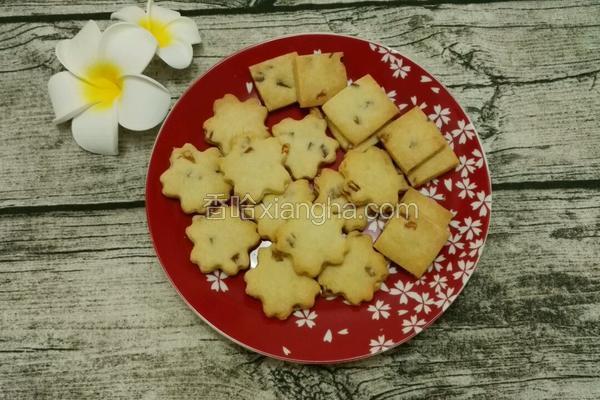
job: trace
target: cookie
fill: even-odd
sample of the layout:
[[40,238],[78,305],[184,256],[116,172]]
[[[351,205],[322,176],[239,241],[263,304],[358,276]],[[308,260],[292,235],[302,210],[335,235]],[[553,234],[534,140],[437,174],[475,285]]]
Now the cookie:
[[348,198],[357,205],[365,205],[369,203],[381,209],[384,205],[388,207],[395,207],[398,201],[398,192],[407,190],[409,186],[402,175],[397,172],[391,159],[385,151],[376,147],[370,147],[363,151],[352,150],[346,153],[345,157],[340,165],[339,169],[345,180],[344,190]]
[[191,262],[197,264],[203,273],[209,273],[218,269],[231,276],[249,267],[249,251],[259,243],[260,238],[257,232],[257,227],[254,222],[241,219],[239,210],[228,206],[222,206],[204,216],[197,215],[193,217],[191,225],[186,228],[186,235],[194,244],[190,257]]
[[340,214],[349,203],[344,194],[344,177],[338,171],[327,168],[323,168],[314,180],[314,188],[317,195],[315,203],[329,206],[333,213]]
[[338,143],[333,139],[326,135],[326,130],[327,126],[325,120],[319,118],[312,114],[309,114],[301,120],[297,120],[290,118],[286,118],[277,124],[272,129],[273,135],[279,138],[282,143],[288,147],[288,152],[285,164],[295,179],[308,178],[314,178],[318,171],[320,165],[334,162],[336,158],[336,151],[338,147]]
[[415,107],[383,128],[379,135],[384,146],[393,159],[403,172],[407,173],[414,168],[428,159],[440,150],[446,145],[446,141],[436,125],[427,116],[419,107]]
[[219,168],[219,162],[221,155],[218,149],[210,148],[202,152],[197,150],[192,144],[187,143],[180,148],[174,148],[170,157],[170,166],[160,177],[162,192],[166,197],[179,198],[182,210],[186,213],[197,213],[204,214],[208,205],[214,201],[226,201],[229,197],[231,186],[225,179]]
[[258,250],[258,265],[243,276],[246,283],[246,294],[261,301],[264,314],[269,317],[274,317],[284,320],[297,308],[305,309],[310,308],[314,305],[316,295],[320,292],[320,286],[315,280],[304,276],[299,276],[295,272],[290,258],[276,252],[272,247],[262,248]]
[[223,98],[219,99],[214,102],[213,109],[214,115],[203,123],[204,134],[207,141],[218,146],[225,155],[230,151],[233,139],[240,136],[248,136],[262,138],[270,136],[268,131],[264,123],[267,115],[267,109],[263,107],[258,99],[254,98],[241,102],[234,95],[226,94]]
[[362,142],[356,145],[352,145],[350,146],[352,150],[361,151],[363,151],[372,146],[375,146],[379,141],[377,134],[373,134]]
[[417,220],[408,220],[400,216],[395,216],[387,222],[381,234],[376,241],[374,245],[375,249],[394,262],[402,267],[419,279],[434,260],[446,242],[450,234],[448,228],[439,226],[425,218],[420,218]]
[[271,137],[264,139],[241,136],[233,141],[230,153],[221,159],[220,167],[227,181],[233,184],[235,195],[239,197],[241,201],[255,204],[261,201],[265,194],[278,194],[283,193],[291,180],[290,176],[283,164],[285,160],[287,149],[277,138]]
[[412,188],[409,188],[401,200],[399,208],[401,214],[404,218],[412,220],[417,220],[421,218],[427,218],[432,222],[439,226],[447,226],[450,222],[453,216],[453,214],[434,200],[420,193],[416,190]]
[[452,149],[446,144],[440,151],[424,162],[407,173],[407,177],[412,186],[420,186],[441,175],[455,168],[459,165],[459,160]]
[[297,53],[293,52],[273,58],[251,66],[249,68],[252,78],[259,93],[265,105],[269,111],[275,110],[291,104],[297,101],[293,63]]
[[292,259],[295,271],[299,274],[314,277],[320,273],[325,263],[338,264],[342,262],[347,249],[346,240],[342,232],[343,220],[334,216],[328,208],[317,205],[298,210],[294,218],[288,219],[278,230],[276,234],[276,249],[289,255]]
[[319,54],[301,55],[295,58],[294,66],[294,70],[298,100],[300,107],[312,107],[322,105],[341,90],[347,85],[347,76],[345,67],[342,61],[343,53],[338,52],[336,53],[327,53]]
[[353,305],[357,305],[364,301],[370,301],[373,297],[374,293],[388,276],[387,260],[373,249],[370,236],[354,232],[347,236],[349,250],[341,264],[337,265],[327,266],[318,277],[318,281],[326,294],[342,295],[346,301]]
[[348,141],[354,145],[361,143],[372,135],[388,121],[398,113],[398,109],[379,85],[370,75],[366,75],[360,79],[352,83],[324,104],[322,108],[326,115]]
[[302,203],[310,204],[314,198],[314,194],[309,182],[306,180],[302,179],[290,183],[284,193],[280,195],[266,195],[263,199],[262,203],[253,207],[252,218],[256,220],[258,225],[258,233],[264,238],[274,241],[276,232],[279,228],[292,214],[295,206]]
[[344,220],[343,231],[347,233],[354,231],[363,231],[367,226],[369,222],[369,218],[372,213],[374,218],[375,213],[365,207],[353,207],[353,210],[345,210],[341,215]]
[[326,118],[326,120],[329,130],[332,135],[338,142],[341,148],[345,150],[349,149],[352,145],[344,136],[337,127],[333,124],[329,118]]

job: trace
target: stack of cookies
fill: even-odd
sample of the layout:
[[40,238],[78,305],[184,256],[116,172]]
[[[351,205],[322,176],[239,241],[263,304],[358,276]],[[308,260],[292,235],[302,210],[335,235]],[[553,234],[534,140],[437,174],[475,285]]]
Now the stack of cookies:
[[[342,52],[305,55],[285,54],[249,67],[249,71],[262,100],[252,98],[242,101],[230,93],[213,103],[214,115],[203,123],[206,141],[216,146],[201,152],[189,143],[173,150],[169,168],[161,175],[164,195],[179,199],[184,212],[196,214],[185,232],[194,245],[190,258],[205,274],[219,269],[230,276],[249,268],[249,253],[263,240],[271,241],[271,246],[258,249],[258,265],[245,273],[246,293],[260,300],[266,316],[286,319],[295,308],[311,308],[318,294],[343,296],[347,303],[356,305],[371,300],[388,274],[388,258],[419,278],[442,249],[449,235],[448,225],[453,215],[436,202],[413,189],[454,168],[458,160],[438,129],[417,106],[398,118],[399,110],[376,81],[368,74],[349,84]],[[284,118],[269,130],[265,124],[267,113],[296,103],[308,111],[303,119]],[[383,231],[373,245],[370,235],[362,234],[369,220],[384,216],[388,220]],[[334,163],[339,149],[346,150],[338,171],[323,166]]]

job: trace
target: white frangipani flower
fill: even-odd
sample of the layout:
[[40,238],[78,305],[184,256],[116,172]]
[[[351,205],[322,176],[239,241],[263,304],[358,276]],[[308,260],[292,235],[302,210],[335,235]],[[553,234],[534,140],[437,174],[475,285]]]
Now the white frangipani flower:
[[169,108],[171,99],[168,90],[158,82],[141,74],[153,57],[156,45],[148,32],[120,23],[112,25],[102,33],[94,21],[89,21],[73,39],[63,40],[57,44],[56,51],[57,58],[67,70],[53,75],[48,82],[49,93],[56,117],[54,123],[61,123],[72,119],[72,131],[75,141],[83,148],[94,153],[114,155],[118,153],[118,125],[137,131],[149,129],[155,126],[163,120]]
[[116,12],[111,15],[111,19],[121,20],[150,32],[156,45],[156,53],[162,60],[170,66],[177,69],[182,69],[188,67],[191,63],[193,55],[192,45],[200,43],[201,39],[196,23],[191,19],[186,17],[182,17],[180,13],[169,9],[154,5],[152,0],[148,0],[146,12],[137,6],[127,6]]

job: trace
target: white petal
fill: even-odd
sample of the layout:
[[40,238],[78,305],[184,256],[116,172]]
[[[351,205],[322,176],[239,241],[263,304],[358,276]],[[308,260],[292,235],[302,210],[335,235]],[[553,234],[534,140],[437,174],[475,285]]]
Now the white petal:
[[161,122],[167,114],[170,104],[170,95],[167,89],[159,83],[143,75],[131,75],[124,78],[122,96],[119,103],[119,123],[126,128],[137,131],[149,129],[155,126]]
[[62,71],[52,76],[48,83],[48,90],[51,101],[56,117],[54,122],[58,124],[67,121],[84,111],[88,108],[93,105],[86,102],[82,94],[82,85],[89,85],[71,73],[67,71]]
[[124,21],[136,24],[138,24],[141,19],[145,18],[146,14],[144,10],[136,6],[127,6],[111,14],[111,19],[121,20]]
[[59,41],[56,47],[56,56],[64,67],[74,74],[80,77],[84,76],[85,69],[97,59],[98,50],[102,34],[97,24],[93,21],[89,21],[72,39]]
[[182,69],[188,67],[191,63],[193,55],[192,47],[190,44],[177,40],[166,47],[159,48],[157,53],[160,58],[173,68],[178,69]]
[[104,33],[100,42],[100,53],[105,60],[113,62],[119,66],[123,75],[128,74],[139,74],[144,70],[154,56],[157,46],[157,42],[153,35],[145,29],[133,24],[122,22],[111,25]]
[[118,120],[116,107],[106,108],[99,105],[95,105],[73,119],[72,126],[72,131],[75,141],[84,149],[93,153],[108,155],[114,155],[118,154]]
[[150,18],[158,21],[164,24],[167,24],[175,20],[181,16],[179,12],[167,9],[156,5],[152,5],[149,10]]
[[197,44],[201,42],[201,39],[198,28],[195,22],[190,18],[182,17],[177,19],[170,23],[167,27],[172,35],[177,39],[186,43],[193,44]]

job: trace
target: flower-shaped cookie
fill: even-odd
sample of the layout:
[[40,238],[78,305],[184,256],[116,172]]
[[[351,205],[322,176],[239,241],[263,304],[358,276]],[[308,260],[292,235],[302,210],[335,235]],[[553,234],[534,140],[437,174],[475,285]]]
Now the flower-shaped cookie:
[[285,221],[291,217],[295,207],[303,203],[310,204],[314,198],[314,194],[309,182],[306,180],[302,179],[290,183],[284,193],[280,195],[268,195],[264,197],[262,202],[254,207],[252,211],[252,218],[256,220],[258,224],[258,231],[261,236],[270,240],[275,240],[275,236],[278,229]]
[[232,144],[231,151],[221,159],[221,167],[226,179],[234,185],[234,193],[242,202],[255,204],[261,201],[266,194],[279,194],[284,192],[291,180],[290,176],[283,165],[286,155],[286,149],[277,138],[271,137],[265,139],[253,138],[249,136],[236,137]]
[[329,265],[322,271],[318,278],[319,283],[323,286],[325,292],[329,294],[340,294],[350,303],[356,305],[363,301],[370,301],[375,291],[378,290],[381,284],[386,278],[388,274],[387,262],[384,257],[373,249],[372,242],[370,236],[355,232],[349,234],[347,238],[349,250],[345,257],[344,261],[338,265]]
[[217,270],[221,270],[231,276],[249,267],[249,250],[256,246],[260,240],[255,222],[241,219],[239,210],[235,208],[222,206],[204,216],[197,215],[193,217],[191,225],[186,228],[186,235],[194,244],[190,257],[191,262],[197,264],[203,273],[209,273]]
[[276,249],[290,255],[293,261],[294,268],[297,273],[311,277],[317,276],[321,271],[324,265],[328,263],[335,264],[341,263],[347,250],[347,243],[342,231],[344,220],[333,213],[330,209],[318,204],[308,207],[298,208],[293,218],[288,219],[279,229],[276,235]]
[[326,135],[327,124],[325,120],[317,117],[311,113],[301,120],[296,120],[288,117],[272,127],[273,135],[279,138],[281,142],[289,146],[289,152],[285,164],[295,179],[306,178],[314,178],[318,171],[319,165],[334,162],[336,158],[336,151],[339,145],[335,139],[331,138]]
[[409,186],[402,174],[398,173],[389,155],[383,150],[376,147],[370,147],[365,150],[352,150],[347,153],[340,166],[339,170],[345,179],[345,191],[349,199],[354,203],[358,205],[370,204],[378,208],[387,207],[395,207],[398,202],[399,192],[407,190]]
[[246,283],[246,294],[259,299],[262,303],[264,313],[269,317],[276,317],[283,320],[287,318],[295,308],[309,308],[314,305],[315,297],[320,291],[319,284],[313,279],[304,276],[296,275],[290,258],[273,250],[273,246],[266,248],[261,248],[258,253],[258,266],[248,272],[243,276]]
[[251,98],[245,101],[241,102],[233,94],[226,94],[225,96],[215,101],[213,105],[213,109],[214,115],[203,123],[204,134],[207,141],[216,145],[221,149],[224,154],[228,154],[231,149],[233,143],[233,139],[241,136],[245,136],[263,138],[270,136],[268,131],[264,123],[267,116],[267,109],[255,98]]
[[190,213],[196,212],[204,215],[208,206],[215,201],[222,202],[228,200],[231,189],[231,185],[225,181],[223,174],[219,171],[219,162],[221,155],[218,149],[210,148],[202,152],[197,150],[192,144],[186,143],[183,147],[174,149],[170,158],[170,167],[159,177],[163,187],[162,192],[166,197],[179,198],[183,212]]
[[329,205],[334,213],[341,213],[349,203],[344,193],[344,178],[338,171],[327,168],[323,168],[314,180],[314,185],[317,196],[315,203]]

